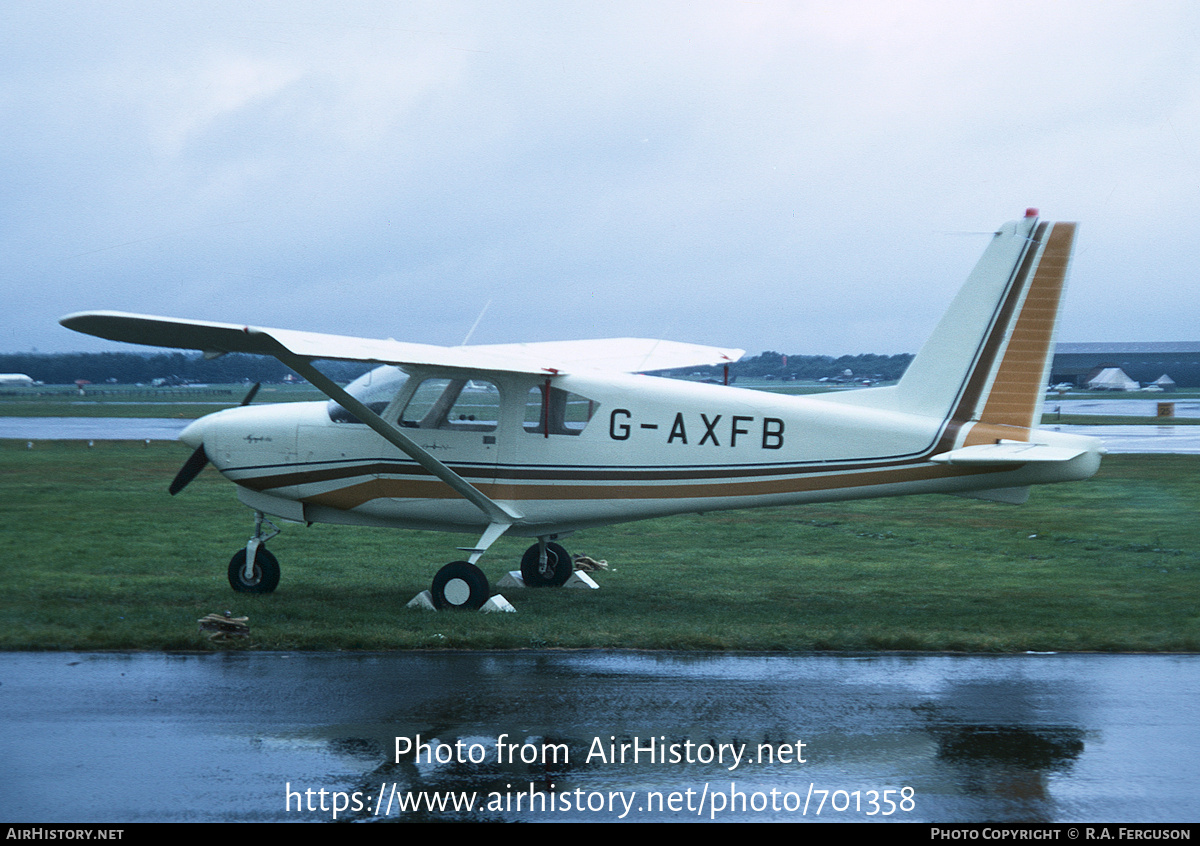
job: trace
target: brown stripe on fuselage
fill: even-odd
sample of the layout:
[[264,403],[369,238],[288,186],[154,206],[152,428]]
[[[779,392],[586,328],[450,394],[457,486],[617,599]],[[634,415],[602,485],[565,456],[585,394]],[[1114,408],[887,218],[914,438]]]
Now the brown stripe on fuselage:
[[[573,466],[569,467],[537,466],[450,466],[456,473],[478,487],[499,477],[504,480],[501,484],[517,481],[609,484],[614,482],[711,481],[722,479],[750,478],[877,469],[881,466],[896,467],[922,463],[928,458],[928,452],[906,456],[885,456],[873,459],[856,459],[764,465],[717,465],[685,468],[655,467],[634,468]],[[359,464],[350,463],[322,469],[305,469],[282,473],[236,476],[232,479],[241,486],[260,491],[368,476],[402,475],[407,476],[431,476],[430,472],[413,463],[378,461]],[[250,471],[257,468],[237,468],[234,473]]]
[[[996,468],[978,467],[969,468],[927,464],[902,468],[852,473],[813,475],[790,479],[763,479],[732,483],[684,485],[521,485],[506,483],[477,485],[480,491],[491,498],[506,501],[537,500],[641,500],[761,496],[853,488],[966,476],[1009,471],[1011,467]],[[437,481],[376,478],[319,494],[301,497],[300,501],[347,510],[379,498],[414,499],[438,499],[459,497],[447,486]]]

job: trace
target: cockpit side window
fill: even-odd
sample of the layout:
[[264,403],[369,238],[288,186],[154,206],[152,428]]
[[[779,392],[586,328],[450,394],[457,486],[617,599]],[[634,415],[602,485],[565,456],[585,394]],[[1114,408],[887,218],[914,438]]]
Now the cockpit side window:
[[437,429],[457,431],[490,432],[496,429],[499,417],[501,395],[496,385],[488,381],[459,379],[432,378],[422,381],[400,414],[399,425],[406,428]]
[[[388,365],[374,369],[355,380],[346,387],[346,391],[376,413],[381,414],[404,387],[409,377],[404,371],[397,367]],[[350,412],[335,401],[331,400],[327,404],[327,411],[331,420],[335,423],[364,424]]]

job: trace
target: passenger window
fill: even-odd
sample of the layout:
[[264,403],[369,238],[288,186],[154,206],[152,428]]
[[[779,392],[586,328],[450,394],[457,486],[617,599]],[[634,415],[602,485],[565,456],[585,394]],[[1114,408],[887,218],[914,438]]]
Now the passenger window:
[[597,403],[587,398],[571,392],[543,385],[531,388],[527,397],[524,425],[525,432],[537,435],[580,435],[598,408]]
[[495,431],[499,417],[500,393],[496,386],[490,382],[475,380],[433,378],[422,381],[400,415],[399,425],[408,428],[485,432]]

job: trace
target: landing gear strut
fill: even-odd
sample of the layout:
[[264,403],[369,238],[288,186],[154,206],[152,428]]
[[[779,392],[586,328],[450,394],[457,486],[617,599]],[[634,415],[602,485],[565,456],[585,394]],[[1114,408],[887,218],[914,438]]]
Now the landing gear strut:
[[539,542],[530,547],[524,554],[521,561],[521,569],[522,577],[527,587],[562,586],[570,577],[574,568],[573,559],[560,544],[546,542],[545,538],[539,538]]
[[[255,512],[255,533],[245,547],[237,552],[231,559],[228,570],[228,579],[234,591],[250,593],[269,593],[275,591],[280,578],[280,568],[276,557],[264,547],[265,542],[281,532],[276,526],[264,517],[263,512]],[[272,532],[264,533],[263,522],[271,526]]]

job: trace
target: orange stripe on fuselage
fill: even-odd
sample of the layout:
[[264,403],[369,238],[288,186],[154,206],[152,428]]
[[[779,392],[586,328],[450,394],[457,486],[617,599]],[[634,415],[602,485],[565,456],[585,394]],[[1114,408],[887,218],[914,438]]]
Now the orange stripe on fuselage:
[[[641,500],[765,496],[886,485],[1001,472],[1012,468],[972,468],[926,465],[873,471],[815,475],[789,479],[763,479],[713,484],[669,485],[637,485],[598,483],[582,485],[487,483],[476,485],[481,492],[494,499],[508,501],[551,500]],[[302,502],[349,510],[378,498],[425,499],[453,498],[458,495],[445,485],[435,481],[376,478],[322,493],[300,497]]]

